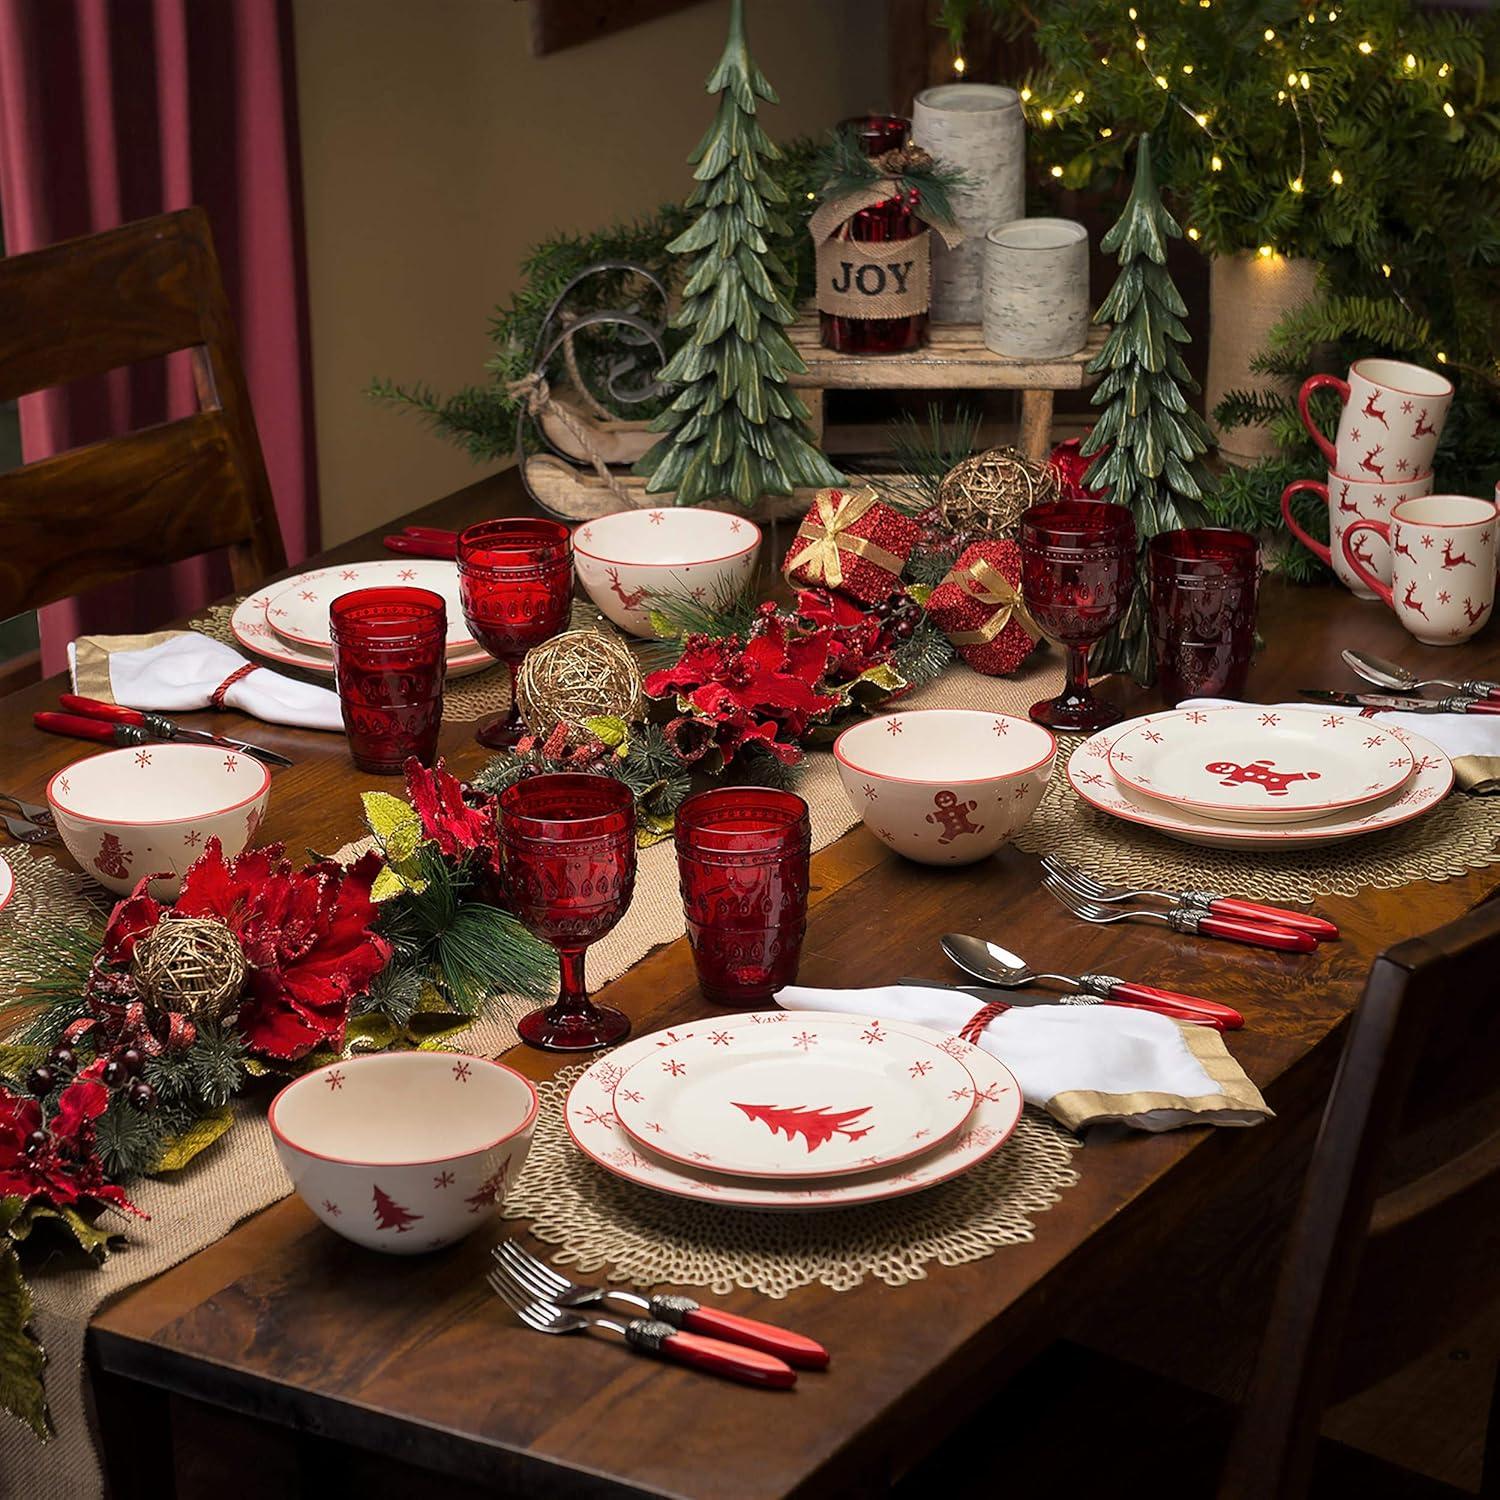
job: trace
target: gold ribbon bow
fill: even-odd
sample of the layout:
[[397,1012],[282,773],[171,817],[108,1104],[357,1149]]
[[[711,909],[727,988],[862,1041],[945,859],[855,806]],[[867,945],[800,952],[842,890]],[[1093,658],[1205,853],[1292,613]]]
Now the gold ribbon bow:
[[844,582],[841,551],[864,558],[884,570],[899,575],[904,561],[867,538],[848,535],[849,528],[862,518],[878,500],[877,492],[871,486],[857,493],[834,489],[819,490],[815,498],[812,512],[799,528],[797,536],[809,545],[786,559],[785,572],[799,574],[809,583],[821,582],[830,588],[837,588]]
[[1043,632],[1026,609],[1019,591],[991,564],[981,557],[962,568],[955,568],[942,582],[956,584],[968,596],[996,610],[980,629],[949,634],[949,640],[956,646],[979,645],[992,643],[1014,618],[1034,641],[1040,639]]

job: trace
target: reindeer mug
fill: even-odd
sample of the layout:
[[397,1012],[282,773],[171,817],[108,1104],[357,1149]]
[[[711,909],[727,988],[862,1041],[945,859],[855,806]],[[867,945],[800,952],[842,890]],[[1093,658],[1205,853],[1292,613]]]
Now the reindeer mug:
[[[1403,626],[1418,640],[1430,645],[1454,645],[1475,635],[1489,617],[1495,598],[1497,509],[1492,501],[1466,496],[1433,495],[1405,500],[1391,509],[1389,521],[1356,520],[1345,529],[1341,545],[1348,566],[1394,610]],[[1358,557],[1354,547],[1361,532],[1377,532],[1391,546],[1393,582],[1389,587]]]
[[[1391,505],[1430,493],[1434,477],[1429,473],[1399,485],[1354,479],[1329,471],[1326,484],[1312,479],[1300,479],[1287,486],[1281,497],[1282,514],[1290,531],[1326,565],[1330,565],[1338,578],[1359,598],[1374,599],[1378,596],[1353,572],[1343,555],[1342,534],[1356,520],[1381,520]],[[1328,509],[1330,544],[1326,546],[1305,531],[1294,516],[1290,502],[1301,491],[1317,495]],[[1357,547],[1355,554],[1370,567],[1384,584],[1391,581],[1390,548],[1378,537],[1370,536]]]
[[[1363,480],[1400,484],[1432,471],[1434,454],[1453,394],[1453,384],[1440,374],[1407,363],[1381,358],[1357,359],[1350,367],[1348,381],[1326,374],[1311,375],[1299,389],[1298,404],[1304,426],[1339,474]],[[1316,427],[1309,410],[1309,396],[1323,387],[1338,390],[1343,404],[1336,442],[1332,442]]]

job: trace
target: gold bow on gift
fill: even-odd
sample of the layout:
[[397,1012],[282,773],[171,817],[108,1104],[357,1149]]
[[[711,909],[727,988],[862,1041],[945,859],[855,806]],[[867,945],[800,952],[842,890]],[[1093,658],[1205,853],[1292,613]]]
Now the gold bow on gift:
[[961,569],[954,569],[942,582],[956,584],[970,597],[984,604],[995,607],[995,613],[977,630],[949,634],[949,640],[956,646],[980,645],[992,643],[1014,618],[1035,642],[1044,633],[1026,609],[1019,590],[982,556]]
[[849,528],[864,516],[878,500],[876,490],[868,487],[857,493],[834,489],[819,490],[815,498],[813,512],[800,526],[797,535],[809,545],[788,558],[784,570],[803,574],[806,582],[820,582],[831,588],[838,588],[844,580],[841,551],[866,559],[885,571],[900,575],[904,561],[867,538],[849,535]]

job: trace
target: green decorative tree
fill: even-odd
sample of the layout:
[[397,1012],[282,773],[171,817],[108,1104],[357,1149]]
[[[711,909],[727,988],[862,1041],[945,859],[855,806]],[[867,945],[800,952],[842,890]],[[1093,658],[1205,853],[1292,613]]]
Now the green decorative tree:
[[721,95],[716,118],[690,159],[699,185],[686,202],[697,218],[667,246],[675,254],[694,257],[672,326],[687,333],[687,340],[662,370],[662,381],[682,387],[651,427],[668,435],[638,461],[635,471],[648,477],[648,493],[674,492],[679,506],[729,499],[746,508],[765,494],[788,494],[796,487],[838,485],[840,477],[809,439],[807,407],[787,385],[787,376],[806,369],[782,330],[795,319],[787,293],[790,277],[770,245],[788,232],[780,210],[787,196],[765,168],[781,154],[756,121],[757,99],[773,103],[778,98],[748,53],[741,0],[732,0],[729,35],[724,54],[708,80],[707,91]]
[[[1103,376],[1091,399],[1103,411],[1079,450],[1084,456],[1097,455],[1083,482],[1133,511],[1141,545],[1159,532],[1203,523],[1203,500],[1214,484],[1202,460],[1211,443],[1206,423],[1186,398],[1199,392],[1177,346],[1190,341],[1182,320],[1187,310],[1166,268],[1166,241],[1183,232],[1163,205],[1152,173],[1149,136],[1140,137],[1134,181],[1125,209],[1101,242],[1103,250],[1117,255],[1121,272],[1094,319],[1113,326],[1104,346],[1088,370]],[[1128,670],[1140,682],[1150,682],[1152,673],[1142,577],[1124,620],[1094,651],[1090,662],[1096,671]]]

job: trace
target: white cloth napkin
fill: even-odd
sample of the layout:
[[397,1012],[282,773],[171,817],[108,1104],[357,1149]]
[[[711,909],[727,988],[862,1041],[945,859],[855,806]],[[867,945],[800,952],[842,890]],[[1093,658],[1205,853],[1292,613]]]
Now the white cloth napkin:
[[[1072,1129],[1109,1120],[1153,1132],[1192,1124],[1255,1125],[1272,1114],[1215,1029],[1179,1023],[1155,1013],[1132,1007],[1046,1005],[1013,1008],[990,1020],[978,1042],[1015,1073],[1027,1102],[1042,1107]],[[773,997],[781,1008],[840,1012],[911,1022],[956,1035],[984,1003],[961,992],[906,984],[862,989],[787,987]],[[996,990],[994,999],[1004,1004],[1005,992]]]
[[[197,632],[164,632],[149,636],[83,637],[68,646],[70,674],[76,692],[133,708],[171,713],[209,708],[214,692],[234,673],[248,665],[246,658],[226,645]],[[338,696],[327,688],[299,681],[258,665],[225,690],[224,705],[271,723],[343,733],[344,726]]]

